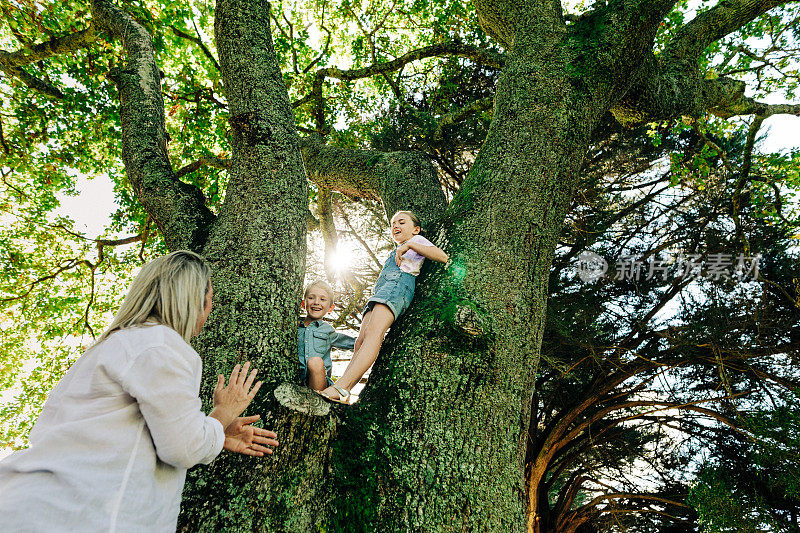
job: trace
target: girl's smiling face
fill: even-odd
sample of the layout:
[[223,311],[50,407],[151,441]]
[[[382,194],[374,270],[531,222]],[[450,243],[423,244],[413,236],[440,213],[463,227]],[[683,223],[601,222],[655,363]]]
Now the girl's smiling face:
[[420,226],[415,226],[411,218],[408,214],[401,212],[394,216],[391,221],[391,232],[393,240],[399,244],[404,243],[412,237],[420,232],[421,228]]

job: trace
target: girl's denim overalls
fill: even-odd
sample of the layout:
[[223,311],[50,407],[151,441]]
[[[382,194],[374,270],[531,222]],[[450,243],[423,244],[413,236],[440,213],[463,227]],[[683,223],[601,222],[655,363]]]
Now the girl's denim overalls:
[[389,307],[394,315],[395,320],[408,308],[414,296],[416,277],[400,269],[395,262],[395,251],[392,251],[387,259],[377,280],[372,295],[369,299],[363,313],[370,311],[374,303],[381,303]]

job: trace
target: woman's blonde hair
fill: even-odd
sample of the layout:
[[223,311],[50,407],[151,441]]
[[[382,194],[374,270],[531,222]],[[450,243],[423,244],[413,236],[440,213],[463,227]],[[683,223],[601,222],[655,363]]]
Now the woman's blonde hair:
[[196,253],[186,250],[180,250],[152,260],[143,267],[132,283],[112,323],[96,342],[101,342],[114,332],[122,329],[144,324],[148,322],[162,324],[170,327],[180,334],[187,343],[196,332],[197,324],[204,311],[206,294],[210,288],[211,269],[203,258]]

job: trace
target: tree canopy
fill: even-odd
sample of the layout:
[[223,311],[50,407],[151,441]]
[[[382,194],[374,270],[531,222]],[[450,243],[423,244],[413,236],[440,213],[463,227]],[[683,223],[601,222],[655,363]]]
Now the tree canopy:
[[[176,247],[199,250],[214,264],[220,302],[208,332],[197,341],[210,376],[234,364],[233,353],[245,351],[269,370],[261,412],[297,439],[285,457],[308,456],[292,471],[270,462],[238,493],[219,468],[199,469],[187,488],[182,528],[235,523],[234,512],[245,512],[253,529],[302,531],[323,524],[331,530],[421,529],[531,531],[698,530],[717,531],[797,527],[800,508],[795,480],[780,465],[797,465],[798,312],[797,201],[800,152],[761,153],[765,121],[775,114],[798,115],[800,3],[783,1],[616,1],[577,2],[287,1],[266,5],[238,0],[165,2],[90,2],[25,0],[3,3],[0,30],[0,240],[2,324],[0,443],[20,448],[49,390],[105,326],[141,263]],[[291,352],[299,287],[306,271],[333,279],[343,296],[336,323],[355,327],[388,245],[385,214],[407,206],[421,212],[432,236],[454,258],[445,271],[426,270],[410,316],[394,326],[358,409],[309,421],[288,410],[271,393],[280,383],[298,381]],[[104,235],[85,235],[58,205],[80,179],[111,179],[118,204]],[[648,261],[694,258],[706,267],[712,257],[751,258],[761,256],[757,275],[717,276],[671,263],[659,276],[646,277]],[[588,249],[610,261],[608,276],[589,285],[575,275],[575,261]],[[361,251],[361,263],[338,271],[332,265],[340,240]],[[641,275],[610,277],[630,259],[641,261]],[[490,451],[453,444],[481,432]],[[333,475],[344,491],[337,504],[326,487]],[[205,509],[209,494],[227,494],[228,504]],[[270,500],[256,490],[292,495]],[[383,425],[373,422],[378,413],[391,413]]]

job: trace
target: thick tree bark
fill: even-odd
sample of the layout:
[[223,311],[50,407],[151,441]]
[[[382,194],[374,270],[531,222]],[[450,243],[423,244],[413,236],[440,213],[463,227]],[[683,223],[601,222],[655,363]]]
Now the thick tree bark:
[[196,346],[205,358],[203,398],[210,398],[215,375],[229,372],[234,363],[252,360],[265,384],[249,411],[262,414],[270,427],[280,432],[281,445],[275,455],[259,459],[223,454],[209,467],[192,470],[186,487],[179,528],[184,531],[311,531],[328,498],[314,489],[323,474],[328,455],[326,441],[334,435],[336,424],[332,417],[314,415],[281,406],[271,392],[279,383],[299,381],[297,358],[297,315],[305,266],[308,190],[298,138],[285,86],[275,56],[270,31],[269,3],[246,0],[221,0],[217,3],[215,33],[229,107],[232,136],[232,153],[225,202],[203,252],[214,267],[215,308]]
[[786,0],[737,0],[720,3],[678,29],[659,57],[651,53],[640,70],[635,84],[624,97],[614,104],[612,111],[619,122],[625,125],[633,125],[684,116],[700,117],[707,111],[723,118],[748,114],[767,116],[776,112],[800,114],[800,106],[784,106],[777,108],[757,102],[745,96],[746,84],[741,81],[729,78],[705,79],[705,73],[700,67],[699,63],[702,52],[715,41],[739,29],[745,24],[773,8],[790,2]]
[[105,0],[93,1],[93,14],[98,24],[123,40],[130,62],[119,74],[126,170],[140,199],[159,225],[170,247],[201,248],[214,266],[215,310],[197,344],[206,361],[205,398],[217,373],[227,373],[236,361],[253,360],[266,383],[251,412],[260,412],[283,441],[275,456],[257,459],[224,454],[210,466],[191,471],[179,526],[182,531],[520,531],[537,529],[536,502],[547,495],[526,492],[523,474],[531,397],[542,336],[548,275],[557,239],[583,157],[600,117],[634,94],[651,64],[655,29],[675,0],[611,0],[585,19],[567,28],[557,1],[481,0],[475,3],[483,27],[507,48],[508,54],[497,87],[492,124],[487,139],[459,193],[447,209],[432,165],[418,154],[383,154],[366,150],[339,150],[313,142],[302,142],[310,177],[326,188],[382,198],[388,213],[409,207],[430,221],[441,220],[440,230],[431,237],[452,256],[447,268],[428,262],[410,310],[394,324],[359,403],[350,409],[331,408],[304,388],[278,384],[297,381],[296,318],[304,267],[308,191],[299,141],[269,31],[269,5],[255,0],[219,0],[216,11],[217,49],[230,108],[233,150],[226,201],[217,220],[205,207],[200,192],[177,180],[167,159],[160,83],[149,36],[133,19]]
[[414,211],[424,221],[438,222],[445,210],[446,200],[438,179],[435,167],[425,154],[418,152],[383,152],[372,150],[345,149],[324,145],[320,137],[314,135],[303,138],[302,149],[308,177],[320,187],[338,191],[352,198],[367,198],[382,201],[388,218],[398,210],[406,209]]

